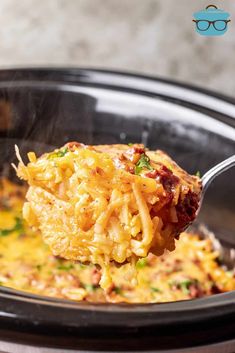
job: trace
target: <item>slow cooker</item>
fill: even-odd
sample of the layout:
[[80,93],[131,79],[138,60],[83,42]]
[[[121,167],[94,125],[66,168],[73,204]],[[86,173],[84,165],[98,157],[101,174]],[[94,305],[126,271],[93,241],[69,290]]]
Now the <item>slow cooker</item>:
[[[186,85],[154,78],[126,73],[86,69],[20,69],[0,71],[0,172],[15,177],[9,165],[15,161],[14,144],[18,143],[23,155],[30,150],[35,150],[39,153],[74,140],[90,144],[142,142],[151,149],[162,149],[169,153],[181,166],[191,173],[204,172],[217,163],[235,153],[235,100],[222,95]],[[194,300],[157,304],[94,304],[83,302],[79,303],[34,295],[7,288],[0,287],[0,350],[11,352],[46,352],[89,351],[202,352],[235,352],[235,292],[230,292]],[[232,169],[216,179],[208,190],[200,214],[198,223],[205,224],[210,231],[214,232],[222,245],[228,266],[234,266],[235,228],[235,170]]]

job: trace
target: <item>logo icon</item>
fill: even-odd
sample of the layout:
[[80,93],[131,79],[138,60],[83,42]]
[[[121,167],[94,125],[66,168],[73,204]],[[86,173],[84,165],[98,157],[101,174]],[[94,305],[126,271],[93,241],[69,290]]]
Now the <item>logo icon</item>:
[[232,21],[229,19],[230,15],[229,13],[221,9],[218,9],[217,6],[213,5],[208,5],[205,10],[197,11],[199,12],[194,13],[194,17],[193,22],[195,22],[196,28],[195,27],[196,31],[197,32],[201,35],[206,36],[220,36],[227,32],[228,27],[228,23]]

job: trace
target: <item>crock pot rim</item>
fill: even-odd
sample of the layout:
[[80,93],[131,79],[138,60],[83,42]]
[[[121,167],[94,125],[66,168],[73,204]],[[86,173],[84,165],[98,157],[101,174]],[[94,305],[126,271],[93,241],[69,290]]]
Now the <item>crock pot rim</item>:
[[[179,89],[189,92],[193,102],[191,106],[199,106],[213,112],[210,100],[211,97],[219,103],[224,103],[224,111],[220,111],[223,115],[234,122],[235,120],[235,99],[221,94],[187,84],[155,77],[150,77],[146,75],[142,75],[120,71],[107,70],[91,68],[67,68],[33,67],[31,68],[4,69],[0,70],[0,82],[9,82],[14,85],[12,78],[16,81],[29,80],[38,80],[41,76],[46,81],[57,81],[59,79],[70,84],[83,84],[104,86],[112,90],[123,88],[125,90],[136,92],[137,91],[144,95],[151,92],[153,85],[163,84],[167,87],[171,86],[173,95],[167,97],[173,101],[175,100],[189,103],[184,95],[179,92]],[[135,312],[146,313],[156,312],[167,313],[174,312],[178,313],[182,310],[191,312],[198,309],[203,309],[211,311],[212,306],[219,308],[229,304],[231,311],[235,313],[235,291],[192,300],[180,301],[168,303],[138,304],[94,304],[84,302],[80,303],[26,293],[13,289],[2,287],[0,290],[0,298],[8,298],[17,301],[21,301],[50,306],[63,306],[69,308],[81,310],[95,310],[105,312],[109,311],[127,313]],[[149,84],[151,87],[148,92],[146,89],[137,89],[134,84],[138,81],[140,86],[144,79],[145,86]],[[204,98],[203,105],[198,104],[197,94]],[[152,92],[152,95],[160,96],[164,96],[167,94],[160,94],[160,92]],[[73,81],[69,80],[69,76],[73,77]],[[0,317],[5,314],[4,313],[0,311]],[[99,82],[98,78],[102,79]]]

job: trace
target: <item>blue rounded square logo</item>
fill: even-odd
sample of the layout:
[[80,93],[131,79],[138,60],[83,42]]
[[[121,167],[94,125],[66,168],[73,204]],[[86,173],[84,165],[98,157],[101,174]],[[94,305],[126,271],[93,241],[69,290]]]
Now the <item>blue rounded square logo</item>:
[[227,32],[228,27],[228,23],[232,21],[229,19],[230,15],[229,13],[221,9],[219,9],[214,5],[208,5],[205,10],[197,11],[199,12],[194,13],[194,17],[193,22],[195,22],[195,29],[200,35],[207,36],[220,36]]

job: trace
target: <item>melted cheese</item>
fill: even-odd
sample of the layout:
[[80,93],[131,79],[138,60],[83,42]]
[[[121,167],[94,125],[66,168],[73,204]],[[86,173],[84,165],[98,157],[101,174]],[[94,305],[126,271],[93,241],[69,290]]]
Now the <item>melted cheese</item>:
[[[52,255],[50,249],[42,240],[41,233],[30,228],[26,223],[6,235],[2,231],[13,229],[17,218],[22,217],[21,211],[24,201],[25,188],[11,183],[6,180],[0,180],[0,235],[0,273],[0,285],[40,295],[69,299],[77,301],[84,300],[95,302],[108,302],[147,303],[163,302],[195,298],[235,289],[235,279],[232,271],[227,271],[217,263],[218,253],[213,248],[210,239],[201,240],[197,234],[182,234],[174,252],[168,252],[159,257],[151,255],[138,261],[136,265],[137,277],[137,283],[131,282],[130,263],[118,268],[111,265],[112,283],[106,292],[99,285],[101,273],[92,265],[87,266],[61,259]],[[117,231],[114,223],[114,233]]]
[[201,190],[201,186],[199,178],[189,175],[178,166],[162,151],[148,151],[141,145],[135,145],[131,147],[125,145],[95,146],[86,146],[76,143],[70,144],[51,153],[44,155],[37,159],[33,151],[28,154],[30,162],[25,166],[17,152],[19,163],[16,173],[30,185],[26,197],[28,201],[25,205],[23,211],[24,217],[30,225],[41,232],[45,243],[49,245],[54,255],[70,260],[98,264],[102,269],[101,287],[108,289],[112,281],[110,267],[111,261],[120,264],[128,262],[134,266],[139,257],[146,257],[150,252],[160,256],[166,249],[172,251],[175,247],[175,237],[179,235],[180,230],[189,224],[195,216]]

